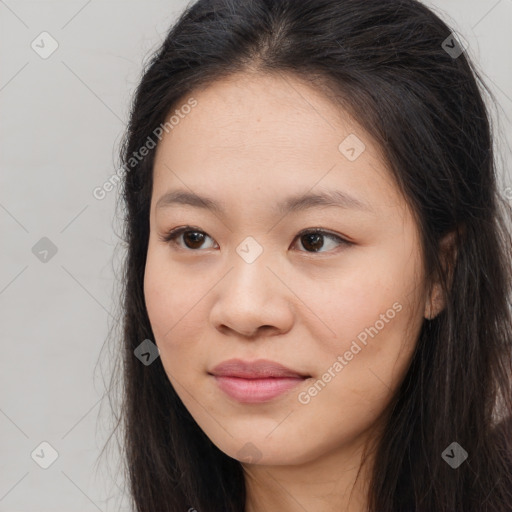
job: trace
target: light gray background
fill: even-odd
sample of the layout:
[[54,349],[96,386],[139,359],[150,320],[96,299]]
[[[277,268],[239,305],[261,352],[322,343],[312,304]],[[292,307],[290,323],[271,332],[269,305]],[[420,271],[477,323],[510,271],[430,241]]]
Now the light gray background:
[[[0,512],[84,512],[126,510],[125,484],[115,473],[115,453],[111,454],[112,466],[94,465],[109,432],[108,402],[104,398],[103,373],[108,383],[108,369],[95,367],[115,311],[116,288],[115,271],[123,251],[116,248],[119,222],[114,218],[117,187],[102,200],[95,199],[91,191],[108,180],[116,171],[118,146],[127,119],[130,99],[139,79],[143,62],[155,50],[186,2],[175,0],[106,0],[46,1],[0,0],[0,130],[1,150],[0,223],[1,231],[0,302],[1,324],[0,401]],[[448,0],[426,2],[469,41],[469,50],[498,99],[502,188],[512,187],[512,176],[504,163],[510,161],[512,97],[512,0]],[[30,455],[45,440],[60,454],[48,469],[42,469]],[[45,60],[30,45],[45,30],[58,42],[58,49]],[[32,253],[32,248],[42,237],[47,237],[57,246],[57,253],[44,264]]]

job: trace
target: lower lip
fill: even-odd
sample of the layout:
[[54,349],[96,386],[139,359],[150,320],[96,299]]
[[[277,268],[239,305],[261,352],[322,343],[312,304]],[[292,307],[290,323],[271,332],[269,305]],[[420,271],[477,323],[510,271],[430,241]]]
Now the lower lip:
[[214,376],[221,390],[231,397],[240,402],[247,403],[259,403],[268,401],[295,387],[307,379],[298,377],[273,378],[250,379],[222,376]]

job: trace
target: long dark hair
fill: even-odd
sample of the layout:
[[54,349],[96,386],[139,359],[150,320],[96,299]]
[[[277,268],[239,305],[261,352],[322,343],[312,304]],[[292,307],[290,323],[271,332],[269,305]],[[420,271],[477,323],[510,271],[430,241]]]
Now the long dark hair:
[[[243,71],[289,74],[314,86],[351,113],[380,144],[396,182],[405,195],[419,225],[426,275],[439,277],[447,301],[444,310],[432,320],[425,320],[406,376],[391,405],[388,422],[379,445],[369,489],[370,512],[510,512],[512,508],[512,440],[510,422],[512,415],[512,317],[510,300],[512,287],[512,240],[507,220],[512,219],[512,210],[500,188],[493,147],[493,132],[484,96],[493,97],[468,56],[461,41],[437,15],[416,0],[198,0],[186,8],[146,66],[134,100],[121,154],[123,169],[124,240],[127,252],[122,278],[122,404],[117,419],[123,433],[124,460],[131,498],[137,512],[183,512],[192,507],[200,512],[243,512],[246,499],[243,468],[239,462],[220,451],[196,424],[171,385],[159,358],[147,367],[133,353],[144,339],[154,340],[145,305],[143,285],[148,239],[154,149],[141,159],[139,152],[167,121],[167,117],[184,99],[221,78]],[[466,461],[454,470],[441,455],[455,441],[469,453]],[[440,240],[448,233],[454,233],[454,263],[447,268],[439,257]]]

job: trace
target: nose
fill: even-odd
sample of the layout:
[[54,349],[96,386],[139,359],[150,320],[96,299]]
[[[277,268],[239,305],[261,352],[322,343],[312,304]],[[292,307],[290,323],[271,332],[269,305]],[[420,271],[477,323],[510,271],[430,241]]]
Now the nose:
[[211,324],[218,330],[227,335],[236,335],[250,338],[283,334],[291,329],[294,319],[293,294],[285,284],[287,280],[285,275],[279,275],[279,271],[272,269],[267,259],[262,256],[252,263],[248,263],[236,255],[232,269],[221,281],[217,286],[216,298],[211,310],[210,317]]

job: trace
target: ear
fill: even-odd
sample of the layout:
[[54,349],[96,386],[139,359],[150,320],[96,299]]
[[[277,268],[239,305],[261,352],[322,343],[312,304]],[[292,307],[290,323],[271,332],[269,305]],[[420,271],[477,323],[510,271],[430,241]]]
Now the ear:
[[[448,277],[448,288],[451,288],[455,264],[457,256],[457,248],[455,242],[455,231],[451,231],[441,239],[439,245],[440,257],[444,270]],[[430,320],[436,317],[446,306],[446,302],[439,277],[438,275],[431,286],[431,291],[426,300],[424,317]]]

